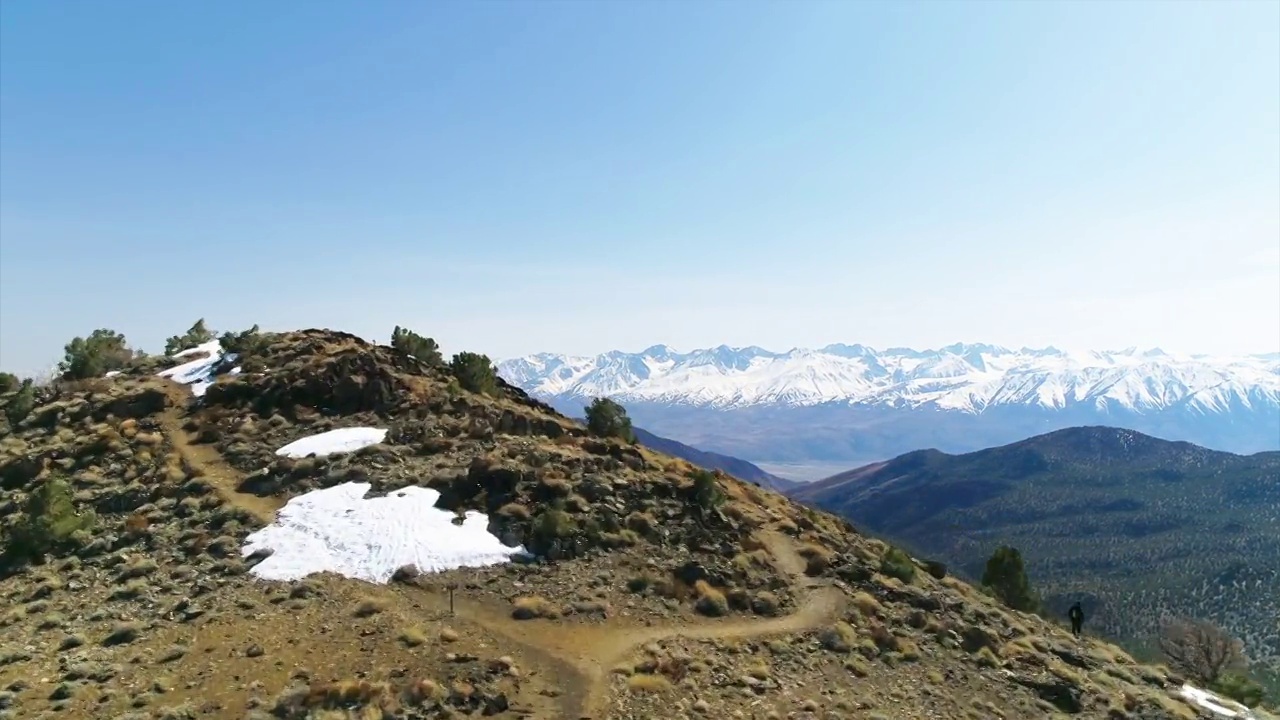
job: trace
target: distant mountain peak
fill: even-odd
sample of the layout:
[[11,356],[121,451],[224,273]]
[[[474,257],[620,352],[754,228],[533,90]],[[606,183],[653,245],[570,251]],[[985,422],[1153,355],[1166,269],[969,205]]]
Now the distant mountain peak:
[[924,408],[978,414],[999,406],[1020,406],[1059,410],[1077,406],[1104,411],[1222,413],[1234,407],[1280,409],[1280,356],[1213,357],[1168,355],[1160,349],[1086,352],[1062,350],[1056,347],[1011,349],[992,344],[959,342],[934,350],[893,348],[881,351],[861,344],[833,343],[819,349],[794,348],[781,354],[757,346],[733,347],[726,344],[679,353],[664,345],[654,345],[639,353],[613,351],[589,358],[542,353],[498,363],[501,375],[534,395],[550,398],[608,396],[623,402],[644,402],[724,408],[778,405],[799,407],[829,404],[899,408]]

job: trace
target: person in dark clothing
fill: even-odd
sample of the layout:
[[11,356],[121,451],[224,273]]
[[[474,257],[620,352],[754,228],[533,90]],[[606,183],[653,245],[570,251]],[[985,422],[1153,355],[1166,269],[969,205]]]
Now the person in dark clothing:
[[1084,614],[1079,601],[1071,606],[1069,610],[1068,615],[1071,625],[1073,635],[1080,636],[1082,632],[1082,627],[1084,619]]

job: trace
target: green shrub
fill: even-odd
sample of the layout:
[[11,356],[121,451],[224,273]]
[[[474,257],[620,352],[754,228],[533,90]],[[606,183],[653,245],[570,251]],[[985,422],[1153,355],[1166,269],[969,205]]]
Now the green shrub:
[[695,469],[689,474],[693,481],[692,488],[692,499],[695,505],[703,512],[713,510],[724,503],[725,496],[717,481],[716,476],[711,472],[700,469]]
[[471,392],[489,395],[496,395],[498,391],[498,385],[496,373],[489,358],[485,355],[468,352],[462,352],[454,355],[450,363],[450,370],[459,383],[461,387]]
[[576,528],[573,518],[565,511],[554,508],[549,508],[536,516],[533,525],[533,531],[536,538],[542,541],[550,541],[571,536]]
[[1020,552],[1015,548],[1001,545],[987,561],[981,584],[1004,604],[1011,608],[1026,612],[1038,612],[1040,608],[1040,601],[1030,584]]
[[171,356],[178,352],[212,341],[216,337],[215,333],[207,328],[203,318],[196,321],[183,335],[176,335],[167,339],[164,352],[166,356]]
[[1210,689],[1216,692],[1239,702],[1247,707],[1254,708],[1261,704],[1265,697],[1265,693],[1261,685],[1243,674],[1235,673],[1226,673],[1217,682],[1212,684]]
[[635,436],[631,422],[623,406],[608,398],[599,397],[594,399],[585,409],[588,430],[593,434],[602,437],[615,437],[630,443],[635,443]]
[[432,338],[422,336],[407,329],[396,326],[393,331],[391,339],[391,346],[399,351],[435,366],[443,365],[443,359],[436,341]]
[[7,398],[4,410],[10,427],[15,427],[30,414],[36,405],[35,390],[32,379],[23,379],[16,392]]
[[14,374],[6,372],[0,372],[0,394],[5,394],[18,388],[20,384],[19,378]]
[[9,556],[19,559],[36,560],[49,553],[80,544],[85,539],[85,535],[94,525],[96,518],[92,510],[76,511],[72,490],[65,480],[55,477],[48,480],[31,493],[27,500],[23,515],[10,529],[6,551]]
[[897,578],[906,584],[914,580],[916,572],[916,566],[908,554],[896,547],[890,547],[882,558],[880,568],[881,572],[888,576]]
[[73,380],[100,377],[107,372],[124,368],[133,359],[144,354],[129,349],[124,335],[108,329],[97,329],[88,338],[76,337],[64,347],[65,357],[58,367],[64,379]]
[[261,353],[270,342],[271,334],[260,332],[258,324],[254,324],[251,328],[237,333],[228,331],[218,338],[223,353],[233,353],[240,355]]

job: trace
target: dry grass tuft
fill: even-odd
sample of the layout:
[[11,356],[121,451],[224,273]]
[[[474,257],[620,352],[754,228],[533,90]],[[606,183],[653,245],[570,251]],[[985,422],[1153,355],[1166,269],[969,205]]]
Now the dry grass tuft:
[[353,614],[359,618],[365,618],[382,612],[386,610],[388,606],[387,601],[381,598],[371,597],[366,597],[359,602],[356,606]]
[[720,617],[729,614],[729,603],[723,592],[714,588],[704,580],[698,580],[694,586],[697,597],[695,604],[695,610],[701,614],[712,617]]
[[669,692],[672,688],[672,684],[665,676],[656,674],[634,674],[627,679],[627,688],[630,693],[639,693],[656,694]]
[[527,620],[539,618],[552,619],[558,618],[560,614],[558,608],[545,598],[538,596],[525,596],[515,600],[513,604],[512,618],[519,620]]
[[427,642],[427,636],[421,629],[414,627],[410,627],[402,630],[399,636],[400,641],[408,647],[417,647]]

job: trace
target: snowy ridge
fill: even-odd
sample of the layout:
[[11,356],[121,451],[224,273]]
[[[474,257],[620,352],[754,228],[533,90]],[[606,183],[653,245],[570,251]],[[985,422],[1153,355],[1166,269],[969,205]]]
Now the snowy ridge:
[[[175,353],[173,358],[183,358],[196,356],[196,359],[157,373],[160,377],[167,377],[179,383],[191,386],[193,396],[203,397],[208,388],[214,383],[216,369],[223,363],[234,362],[238,356],[233,353],[223,354],[219,340],[213,340],[203,344]],[[241,370],[237,367],[230,370],[230,374],[238,374]]]
[[771,405],[799,406],[838,403],[906,408],[932,408],[977,414],[992,406],[1017,405],[1059,409],[1082,404],[1100,410],[1124,409],[1139,412],[1183,409],[1198,414],[1218,414],[1235,408],[1280,409],[1280,354],[1237,357],[1175,355],[1156,350],[1068,352],[1054,348],[1013,350],[996,346],[959,344],[926,351],[897,348],[881,351],[863,346],[835,344],[817,350],[795,349],[780,354],[757,347],[735,348],[724,346],[681,353],[659,344],[636,354],[614,351],[591,357],[543,353],[499,362],[498,371],[505,380],[541,397],[609,397],[624,401],[725,408]]

